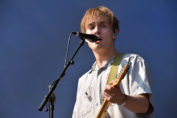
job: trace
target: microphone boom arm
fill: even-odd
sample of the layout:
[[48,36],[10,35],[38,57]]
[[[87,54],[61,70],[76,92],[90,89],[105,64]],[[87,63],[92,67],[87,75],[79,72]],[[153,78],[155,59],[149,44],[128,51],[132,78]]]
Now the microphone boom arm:
[[74,64],[74,61],[73,60],[80,48],[84,45],[85,41],[85,40],[82,39],[78,47],[73,55],[68,63],[67,63],[62,72],[58,78],[58,79],[53,82],[49,91],[45,97],[44,95],[44,98],[41,103],[39,107],[38,108],[39,111],[42,111],[43,108],[47,103],[51,97],[59,82],[65,74],[66,72],[66,71],[71,64]]

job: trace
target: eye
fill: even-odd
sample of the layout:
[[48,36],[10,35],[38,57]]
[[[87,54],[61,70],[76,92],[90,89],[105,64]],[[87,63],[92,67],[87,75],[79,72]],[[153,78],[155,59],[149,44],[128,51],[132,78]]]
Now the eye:
[[90,25],[88,28],[88,29],[92,30],[96,27],[94,25]]
[[107,24],[106,23],[102,23],[101,26],[101,27],[106,28],[107,26]]

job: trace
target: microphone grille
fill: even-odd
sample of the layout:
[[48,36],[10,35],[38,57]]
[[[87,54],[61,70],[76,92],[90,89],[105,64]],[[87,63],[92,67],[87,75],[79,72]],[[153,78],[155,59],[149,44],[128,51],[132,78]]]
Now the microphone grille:
[[79,33],[75,32],[72,32],[73,35],[77,35]]

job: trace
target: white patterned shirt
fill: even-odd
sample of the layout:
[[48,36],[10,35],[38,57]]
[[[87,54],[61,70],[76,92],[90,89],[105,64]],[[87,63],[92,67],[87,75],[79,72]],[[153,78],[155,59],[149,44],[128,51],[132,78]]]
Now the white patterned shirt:
[[[90,70],[86,73],[79,79],[78,86],[76,101],[73,112],[72,117],[73,118],[95,118],[102,104],[103,92],[107,82],[108,76],[113,62],[112,58],[105,66],[99,69],[96,63],[94,63],[91,70]],[[117,76],[120,72],[125,66],[128,62],[130,64],[130,68],[128,72],[124,78],[121,82],[120,87],[122,92],[127,95],[137,95],[145,93],[149,94],[150,103],[153,105],[152,98],[151,78],[150,73],[145,62],[143,58],[138,55],[134,54],[125,54],[122,59],[118,68],[117,74]],[[108,108],[108,114],[107,118],[152,118],[153,113],[149,114],[140,114],[134,113],[122,106],[117,104],[111,103],[109,107]]]

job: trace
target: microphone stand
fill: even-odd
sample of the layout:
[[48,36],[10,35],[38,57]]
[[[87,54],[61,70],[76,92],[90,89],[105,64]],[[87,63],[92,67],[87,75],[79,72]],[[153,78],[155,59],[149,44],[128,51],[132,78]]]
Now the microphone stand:
[[73,60],[80,48],[84,45],[85,41],[86,40],[82,39],[78,47],[73,55],[64,68],[64,69],[58,78],[58,79],[53,82],[52,85],[49,86],[49,93],[48,91],[47,95],[44,96],[44,98],[41,103],[39,107],[38,108],[39,111],[42,111],[43,108],[47,103],[51,105],[48,106],[49,110],[49,118],[53,118],[54,114],[53,116],[54,112],[54,106],[55,98],[54,91],[56,88],[58,84],[61,79],[65,74],[66,71],[71,64],[74,64],[74,61]]

